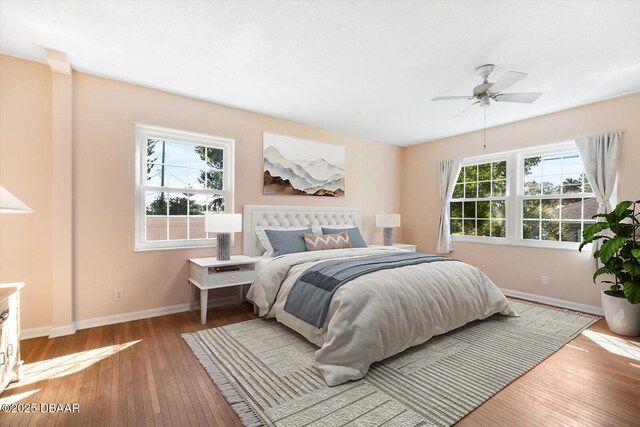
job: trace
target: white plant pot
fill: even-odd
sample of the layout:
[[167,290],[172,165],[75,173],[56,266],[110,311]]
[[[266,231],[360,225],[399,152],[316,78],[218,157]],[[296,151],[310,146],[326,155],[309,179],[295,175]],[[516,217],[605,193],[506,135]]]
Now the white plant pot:
[[608,326],[611,331],[617,334],[627,336],[636,336],[640,335],[640,304],[632,304],[625,298],[621,298],[608,295],[602,291],[602,304]]

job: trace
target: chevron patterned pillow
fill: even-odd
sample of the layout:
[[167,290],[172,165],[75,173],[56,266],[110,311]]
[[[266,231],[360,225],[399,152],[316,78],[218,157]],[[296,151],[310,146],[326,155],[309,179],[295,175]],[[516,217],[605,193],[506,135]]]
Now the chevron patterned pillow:
[[304,240],[308,251],[351,248],[352,246],[348,233],[346,231],[334,234],[326,234],[322,235],[314,234],[303,234]]

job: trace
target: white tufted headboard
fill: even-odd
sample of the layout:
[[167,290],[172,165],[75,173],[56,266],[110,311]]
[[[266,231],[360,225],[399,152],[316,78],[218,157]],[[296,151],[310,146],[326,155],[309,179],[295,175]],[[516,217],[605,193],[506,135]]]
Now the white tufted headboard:
[[243,220],[243,251],[246,256],[261,256],[265,251],[259,241],[255,230],[256,226],[273,227],[287,227],[310,226],[316,225],[321,226],[362,226],[361,208],[327,207],[276,206],[262,205],[245,205]]

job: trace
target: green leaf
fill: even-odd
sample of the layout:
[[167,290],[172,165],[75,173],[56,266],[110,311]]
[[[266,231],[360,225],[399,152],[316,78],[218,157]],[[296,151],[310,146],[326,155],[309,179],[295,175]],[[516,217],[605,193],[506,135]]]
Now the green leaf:
[[606,222],[596,222],[598,223],[591,224],[585,227],[582,234],[584,239],[586,240],[594,237],[594,235],[605,229],[609,228],[609,224]]
[[624,269],[633,276],[640,276],[640,263],[634,259],[626,260],[623,264]]
[[614,237],[613,239],[607,240],[597,252],[600,259],[603,263],[607,263],[611,257],[613,257],[626,243],[628,239],[624,237]]
[[640,261],[640,249],[633,249],[631,252],[631,253],[635,258],[636,260]]
[[619,203],[613,211],[612,213],[617,217],[620,218],[624,217],[628,208],[634,203],[630,201],[624,201]]
[[640,282],[636,281],[626,281],[624,284],[624,293],[628,301],[632,304],[636,304],[640,303]]
[[606,267],[601,267],[597,269],[593,276],[593,282],[595,283],[598,276],[605,274],[612,274],[612,272],[610,268]]
[[579,251],[581,252],[585,245],[586,246],[588,244],[600,239],[607,237],[608,236],[593,236],[592,238],[584,240],[581,243],[579,247]]

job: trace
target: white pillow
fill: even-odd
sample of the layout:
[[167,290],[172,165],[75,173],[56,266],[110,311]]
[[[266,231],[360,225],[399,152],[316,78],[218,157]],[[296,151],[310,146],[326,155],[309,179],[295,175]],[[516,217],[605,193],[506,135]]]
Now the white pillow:
[[[301,230],[309,228],[309,226],[303,227],[270,227],[256,226],[255,231],[259,240],[261,244],[265,250],[263,257],[274,257],[274,250],[269,240],[265,230]],[[316,225],[312,225],[311,228],[314,234],[322,234],[322,230],[320,226]]]

